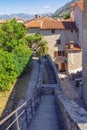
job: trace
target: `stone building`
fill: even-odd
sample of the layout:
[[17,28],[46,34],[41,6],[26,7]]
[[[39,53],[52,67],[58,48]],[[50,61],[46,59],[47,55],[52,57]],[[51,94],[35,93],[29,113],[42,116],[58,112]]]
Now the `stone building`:
[[78,29],[78,33],[79,31],[78,36],[78,43],[82,49],[83,43],[83,0],[81,0],[81,1],[73,3],[72,5],[71,3],[71,17],[74,17],[74,20]]
[[85,101],[85,102],[87,106],[87,0],[83,0],[84,5],[83,14],[83,22],[84,20],[83,25],[83,59],[82,57],[83,61],[82,64],[83,62],[83,97]]
[[[48,52],[52,58],[58,69],[59,70],[61,71],[66,70],[71,70],[66,67],[70,67],[69,66],[69,63],[68,66],[66,64],[67,60],[66,62],[66,44],[69,43],[71,42],[69,41],[74,41],[74,43],[77,43],[78,41],[78,33],[77,28],[75,22],[70,20],[66,21],[62,21],[58,19],[47,16],[44,17],[38,17],[30,21],[26,24],[25,25],[28,29],[29,27],[29,34],[32,35],[36,34],[37,33],[41,33],[43,35],[43,39],[47,41],[48,42],[49,52]],[[77,61],[73,61],[75,65],[75,63]],[[72,53],[74,54],[76,53],[73,53],[74,51]],[[80,56],[82,53],[80,50],[81,53]],[[79,66],[80,69],[81,66]],[[78,64],[80,65],[82,64]],[[68,54],[69,56],[69,53]],[[71,59],[72,61],[72,58]]]
[[66,58],[67,64],[66,62],[67,68],[66,66],[67,72],[71,73],[79,71],[83,70],[82,69],[82,50],[79,46],[79,45],[75,43],[74,44],[72,40],[70,43],[66,44]]

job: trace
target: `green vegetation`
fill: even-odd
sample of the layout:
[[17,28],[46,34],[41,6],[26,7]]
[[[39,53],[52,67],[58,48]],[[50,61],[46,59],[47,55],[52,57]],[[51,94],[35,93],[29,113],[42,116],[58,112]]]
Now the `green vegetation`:
[[12,20],[5,23],[1,26],[0,27],[0,90],[9,90],[10,85],[20,76],[22,72],[25,68],[27,64],[31,62],[32,52],[29,48],[28,46],[28,42],[25,37],[26,37],[26,33],[27,31],[23,24],[19,23],[14,19],[12,19]]
[[9,90],[10,87],[12,83],[14,83],[19,76],[20,78],[20,76],[23,72],[30,64],[32,60],[32,54],[35,49],[38,56],[45,56],[47,54],[48,46],[47,48],[47,43],[46,41],[42,41],[42,36],[41,34],[37,34],[33,36],[31,36],[27,35],[27,30],[23,24],[19,23],[14,19],[10,20],[12,21],[7,21],[7,22],[0,26],[0,59],[0,90],[2,91]]
[[48,50],[47,42],[42,40],[42,35],[40,34],[36,34],[32,36],[27,36],[26,38],[28,42],[28,46],[33,50],[37,50],[35,51],[37,56],[42,56],[43,58],[46,54],[47,56]]
[[70,17],[70,13],[69,11],[66,15],[65,13],[64,19],[69,19]]
[[39,41],[37,45],[37,49],[36,52],[38,56],[40,56],[44,57],[46,54],[47,56],[48,50],[47,42],[45,41]]
[[38,42],[42,39],[42,35],[40,34],[36,34],[31,36],[26,36],[26,40],[28,41],[28,45],[31,49],[34,45],[36,46]]
[[52,17],[57,18],[62,18],[64,17],[60,14],[53,14]]

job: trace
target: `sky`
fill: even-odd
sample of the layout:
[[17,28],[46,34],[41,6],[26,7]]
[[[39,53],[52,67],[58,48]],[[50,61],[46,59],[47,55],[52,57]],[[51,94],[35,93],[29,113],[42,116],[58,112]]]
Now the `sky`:
[[60,7],[66,3],[70,1],[71,0],[0,0],[0,15],[6,14],[19,13],[35,14],[39,14],[51,12],[53,13]]

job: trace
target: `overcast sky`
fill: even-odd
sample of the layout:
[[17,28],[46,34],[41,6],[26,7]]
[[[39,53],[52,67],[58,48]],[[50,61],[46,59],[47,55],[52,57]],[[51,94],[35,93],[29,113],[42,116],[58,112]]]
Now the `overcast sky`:
[[0,15],[5,14],[20,13],[35,14],[39,14],[43,13],[54,12],[60,7],[66,3],[70,1],[71,0],[0,0]]

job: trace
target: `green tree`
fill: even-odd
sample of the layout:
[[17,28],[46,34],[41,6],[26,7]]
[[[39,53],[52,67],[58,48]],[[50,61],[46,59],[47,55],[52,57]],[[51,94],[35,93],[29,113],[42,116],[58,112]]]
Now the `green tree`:
[[10,20],[12,21],[7,21],[7,22],[0,26],[0,90],[9,90],[10,84],[15,82],[15,80],[19,77],[26,67],[27,66],[29,65],[32,59],[32,52],[29,47],[28,45],[28,41],[26,39],[26,33],[27,31],[23,24],[19,23],[14,19]]
[[18,45],[20,40],[23,39],[23,38],[26,34],[27,31],[23,24],[19,23],[14,19],[10,20],[12,21],[8,21],[1,26],[0,27],[0,48],[2,48],[7,51],[10,52],[14,51],[15,47]]
[[28,45],[31,49],[34,45],[35,47],[40,40],[41,42],[42,36],[41,34],[40,34],[36,34],[31,36],[26,36],[26,39],[28,43]]
[[45,41],[42,41],[38,42],[38,43],[36,52],[38,56],[42,56],[43,58],[46,54],[47,56],[48,50],[47,42]]
[[69,11],[66,15],[65,13],[64,19],[69,19],[70,17],[70,13]]

